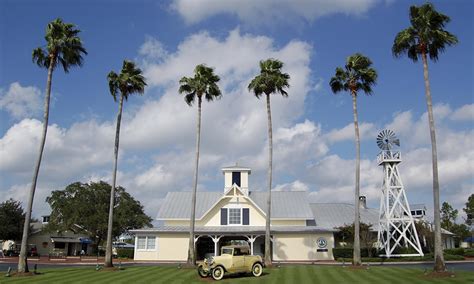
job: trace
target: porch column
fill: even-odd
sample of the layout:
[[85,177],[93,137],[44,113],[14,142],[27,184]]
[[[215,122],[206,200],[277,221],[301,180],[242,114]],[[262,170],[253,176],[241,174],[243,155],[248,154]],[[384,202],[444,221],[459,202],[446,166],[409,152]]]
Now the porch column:
[[251,255],[255,254],[254,253],[254,242],[256,239],[257,238],[253,235],[249,235],[251,236],[246,236],[250,244],[251,251]]
[[222,236],[219,236],[215,235],[213,236],[208,236],[213,240],[214,244],[214,256],[217,256],[218,249],[217,248],[218,243]]

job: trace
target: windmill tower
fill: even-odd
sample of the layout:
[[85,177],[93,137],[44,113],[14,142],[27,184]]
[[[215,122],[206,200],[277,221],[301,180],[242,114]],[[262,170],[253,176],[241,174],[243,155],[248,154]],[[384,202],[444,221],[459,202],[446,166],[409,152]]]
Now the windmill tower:
[[[385,253],[381,255],[389,258],[395,256],[424,256],[420,243],[402,181],[398,169],[398,165],[401,161],[401,155],[400,151],[393,150],[394,146],[400,146],[399,138],[398,140],[392,130],[384,130],[377,136],[377,145],[382,150],[377,157],[378,164],[382,166],[384,177],[382,187],[382,193],[380,203],[378,240],[378,249]],[[403,254],[394,250],[398,247],[401,248],[412,248],[416,253]]]

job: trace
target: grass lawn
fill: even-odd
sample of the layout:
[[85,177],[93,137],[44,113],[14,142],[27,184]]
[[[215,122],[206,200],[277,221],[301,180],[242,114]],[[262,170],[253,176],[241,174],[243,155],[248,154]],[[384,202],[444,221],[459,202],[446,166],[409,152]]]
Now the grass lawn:
[[[424,275],[423,270],[397,267],[371,267],[367,269],[354,270],[348,267],[334,266],[295,265],[278,268],[266,269],[265,274],[258,278],[250,276],[240,276],[226,277],[217,283],[325,283],[398,283],[405,284],[428,283],[474,283],[474,272],[457,272],[454,278],[432,279]],[[168,284],[175,283],[210,283],[215,282],[210,278],[200,279],[195,270],[166,266],[146,266],[144,267],[128,267],[120,271],[96,271],[93,267],[77,268],[62,268],[39,270],[44,274],[27,277],[4,277],[4,272],[0,273],[0,283],[109,283],[122,283],[127,284],[150,283],[164,283]]]

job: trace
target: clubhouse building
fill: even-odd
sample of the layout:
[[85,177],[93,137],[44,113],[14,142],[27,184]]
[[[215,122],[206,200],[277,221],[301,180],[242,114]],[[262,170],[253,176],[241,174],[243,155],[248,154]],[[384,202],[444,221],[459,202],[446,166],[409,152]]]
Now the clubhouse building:
[[[222,246],[237,241],[246,241],[250,246],[252,254],[264,255],[266,203],[267,191],[249,191],[248,177],[252,173],[250,168],[235,166],[222,169],[224,176],[224,192],[197,192],[196,201],[195,243],[197,260],[201,260],[210,255],[218,255]],[[335,245],[334,235],[337,227],[352,224],[354,216],[354,205],[341,203],[311,203],[307,191],[272,191],[271,216],[271,252],[273,261],[292,262],[307,262],[327,260],[333,260],[332,249]],[[135,236],[135,260],[142,260],[170,262],[187,261],[192,192],[169,192],[166,197],[158,213],[157,220],[161,221],[162,225],[151,228],[136,229],[131,231]],[[370,209],[365,206],[365,197],[361,197],[360,208],[362,222],[373,225],[372,230],[378,230],[378,209]]]

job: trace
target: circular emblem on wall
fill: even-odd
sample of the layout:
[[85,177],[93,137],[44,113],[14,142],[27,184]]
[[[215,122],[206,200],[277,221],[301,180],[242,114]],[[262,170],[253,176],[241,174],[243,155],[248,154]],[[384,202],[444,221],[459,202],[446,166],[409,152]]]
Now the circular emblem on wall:
[[325,238],[323,237],[319,237],[321,238],[318,238],[316,242],[319,248],[326,248],[327,244],[327,242]]

